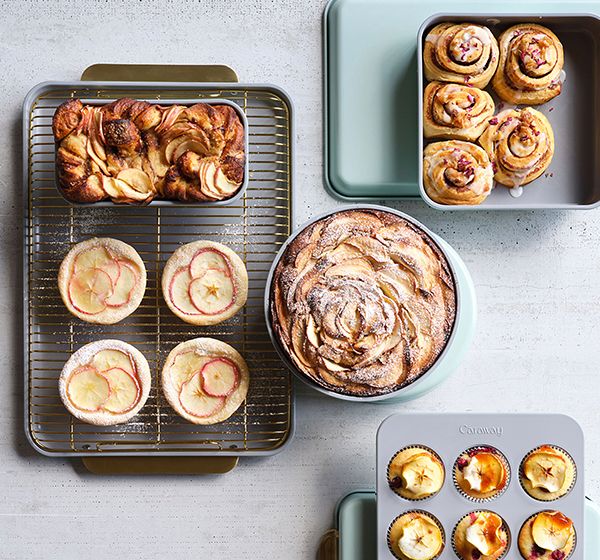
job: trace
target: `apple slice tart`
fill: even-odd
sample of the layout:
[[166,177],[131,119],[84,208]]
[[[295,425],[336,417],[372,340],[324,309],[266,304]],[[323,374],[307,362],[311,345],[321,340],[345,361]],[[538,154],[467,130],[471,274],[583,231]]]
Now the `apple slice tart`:
[[566,560],[572,555],[576,545],[576,533],[572,520],[559,511],[543,511],[534,515],[525,521],[520,531],[518,541],[519,550],[522,556],[526,560]]
[[134,347],[120,340],[102,340],[87,344],[72,354],[64,366],[59,378],[59,394],[67,410],[74,416],[84,422],[100,426],[106,426],[125,423],[135,416],[144,405],[148,397],[151,385],[151,378],[148,363],[142,354]]
[[544,445],[531,451],[523,460],[520,470],[520,479],[523,489],[533,498],[542,501],[552,501],[567,495],[573,487],[576,480],[576,466],[571,456],[564,450],[558,447],[550,445]]
[[455,527],[453,534],[453,546],[457,556],[463,560],[498,560],[505,557],[510,547],[510,538],[509,531],[505,522],[499,515],[490,511],[474,511],[464,516]]
[[146,272],[144,263],[135,249],[122,241],[110,238],[92,238],[74,246],[63,259],[58,274],[58,286],[63,301],[70,313],[86,322],[101,324],[114,324],[125,318],[135,311],[141,302],[146,288]]
[[171,311],[185,322],[202,326],[218,324],[230,318],[238,312],[246,303],[248,290],[248,276],[244,263],[236,253],[223,244],[209,241],[197,241],[179,247],[168,260],[162,273],[162,289],[164,298]]
[[237,351],[226,343],[210,338],[196,338],[180,344],[171,351],[166,360],[162,372],[162,386],[165,397],[174,410],[181,416],[194,424],[207,425],[222,422],[231,416],[240,406],[246,398],[249,385],[249,372],[245,361]]

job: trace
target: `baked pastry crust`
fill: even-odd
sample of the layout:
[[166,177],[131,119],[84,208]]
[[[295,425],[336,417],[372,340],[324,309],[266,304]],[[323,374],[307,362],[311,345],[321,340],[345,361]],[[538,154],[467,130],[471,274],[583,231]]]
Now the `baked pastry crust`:
[[[74,245],[64,258],[60,266],[58,274],[58,288],[64,304],[71,314],[88,323],[103,324],[115,324],[132,314],[139,306],[145,293],[147,277],[145,266],[141,258],[135,249],[129,245],[119,240],[111,238],[92,238]],[[69,286],[74,274],[75,261],[79,255],[99,247],[103,247],[116,259],[128,264],[136,275],[136,281],[130,293],[129,301],[119,306],[106,306],[101,312],[91,314],[79,309],[74,305],[69,294]],[[115,286],[113,279],[113,291]]]
[[[454,529],[453,538],[453,543],[454,549],[458,557],[463,560],[472,560],[477,557],[480,560],[498,560],[506,555],[509,547],[509,536],[507,527],[503,519],[495,513],[487,511],[476,511],[468,514],[462,518]],[[468,540],[468,529],[476,523],[482,523],[480,536],[492,545],[493,552],[486,554],[482,554],[478,548]]]
[[[562,497],[569,493],[576,481],[576,467],[574,461],[568,453],[559,447],[548,445],[544,445],[528,453],[522,462],[520,472],[521,485],[528,494],[535,499],[542,501],[551,501]],[[553,490],[556,486],[559,489]]]
[[425,77],[429,81],[453,82],[471,85],[478,88],[483,88],[488,84],[497,68],[499,55],[497,42],[490,30],[486,27],[470,23],[440,23],[430,30],[425,39],[423,58]]
[[455,287],[448,262],[436,243],[421,229],[399,216],[379,210],[358,209],[337,212],[308,226],[292,240],[282,255],[275,269],[272,282],[270,307],[273,330],[283,350],[298,370],[324,388],[347,395],[368,396],[385,394],[407,385],[425,373],[434,363],[446,345],[455,321]]
[[494,167],[494,180],[499,183],[508,187],[516,187],[528,184],[545,172],[552,160],[554,152],[554,136],[551,124],[545,116],[537,110],[528,107],[520,110],[506,109],[490,120],[487,128],[479,138],[479,143],[485,150]]
[[[225,421],[239,408],[246,398],[250,379],[248,367],[244,359],[233,347],[219,340],[208,338],[197,338],[179,344],[169,353],[162,370],[161,380],[163,392],[171,407],[182,417],[192,423],[200,425],[210,425]],[[200,417],[189,413],[183,406],[180,399],[180,388],[176,386],[171,370],[177,357],[188,352],[192,352],[201,358],[207,359],[198,362],[202,365],[213,359],[224,358],[234,363],[239,373],[239,378],[234,391],[226,397],[223,407],[216,413],[210,416]],[[191,371],[189,379],[195,372]]]
[[119,203],[144,204],[155,198],[194,202],[227,200],[236,194],[243,182],[246,157],[244,127],[236,111],[229,105],[200,103],[187,107],[177,105],[165,106],[124,98],[102,106],[83,105],[79,99],[71,99],[58,107],[53,118],[53,132],[57,147],[56,165],[60,189],[67,200],[79,203],[91,203],[109,199]]
[[455,140],[450,141],[434,142],[425,147],[423,158],[423,185],[428,196],[437,203],[449,205],[477,205],[484,201],[492,190],[494,173],[492,164],[488,155],[484,149],[472,143]]
[[499,39],[500,58],[497,70],[492,80],[492,87],[502,100],[515,104],[537,105],[545,103],[560,94],[562,86],[561,75],[564,63],[564,53],[562,44],[556,35],[546,27],[536,24],[527,23],[516,25],[503,32]]
[[[399,451],[393,458],[388,466],[388,482],[392,490],[400,496],[409,500],[421,500],[432,496],[439,492],[444,483],[445,475],[444,465],[438,455],[428,448],[412,446]],[[406,467],[411,471],[408,475],[405,471]],[[411,488],[407,484],[408,479],[411,483]]]
[[[228,247],[220,243],[210,241],[200,240],[180,246],[171,256],[165,265],[162,275],[162,290],[165,301],[172,312],[181,319],[188,323],[201,326],[214,325],[222,322],[234,316],[246,303],[248,292],[248,275],[244,263],[236,253]],[[195,256],[203,251],[213,251],[222,256],[225,261],[225,268],[233,286],[233,297],[231,305],[221,312],[206,314],[197,309],[191,301],[187,304],[178,306],[174,299],[172,288],[175,275],[189,268]],[[194,277],[190,275],[189,283]]]
[[439,557],[445,546],[445,536],[440,523],[433,515],[423,511],[411,511],[397,517],[393,522],[388,530],[388,546],[393,555],[399,560],[412,560],[400,549],[400,541],[407,526],[416,521],[422,521],[424,525],[419,529],[426,529],[420,532],[419,537],[426,537],[420,541],[423,545],[428,544],[431,551],[430,555],[426,555],[424,550],[419,550],[421,556],[433,560]]
[[[508,462],[502,453],[493,447],[474,447],[464,452],[456,461],[454,467],[454,477],[455,483],[464,496],[475,501],[486,501],[502,494],[508,485],[510,477],[510,468]],[[473,487],[475,479],[479,487]]]
[[495,106],[491,96],[485,91],[462,84],[437,82],[430,82],[425,89],[423,107],[423,126],[425,139],[453,139],[471,141],[476,141],[488,124],[488,120],[493,117]]
[[[559,511],[549,511],[547,512],[541,512],[529,518],[523,525],[520,530],[518,540],[518,546],[522,557],[526,560],[567,560],[572,554],[575,549],[576,543],[576,533],[571,520]],[[569,535],[566,544],[561,548],[553,550],[548,550],[537,545],[534,538],[533,531],[533,525],[537,517],[543,514],[549,514],[556,519],[556,527],[559,531],[564,530],[568,531]]]
[[[62,369],[59,379],[59,394],[64,405],[71,414],[83,422],[99,426],[107,426],[125,423],[135,416],[146,403],[151,387],[151,377],[148,362],[141,352],[131,345],[119,340],[108,339],[93,342],[83,346],[73,353]],[[68,395],[68,386],[70,378],[77,369],[90,364],[96,355],[103,350],[118,350],[128,356],[135,370],[134,374],[139,386],[138,401],[132,409],[124,413],[114,413],[101,409],[93,412],[81,410],[74,405]]]

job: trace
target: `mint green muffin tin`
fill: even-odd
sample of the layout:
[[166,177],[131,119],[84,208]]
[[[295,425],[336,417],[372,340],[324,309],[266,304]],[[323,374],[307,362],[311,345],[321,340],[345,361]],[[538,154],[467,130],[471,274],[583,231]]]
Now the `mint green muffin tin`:
[[480,209],[498,209],[503,205],[514,209],[535,208],[591,208],[600,204],[599,154],[600,137],[593,126],[576,133],[585,114],[590,122],[597,119],[600,97],[600,85],[597,68],[600,64],[600,46],[596,24],[600,3],[579,1],[551,2],[536,0],[509,0],[493,5],[457,0],[450,5],[439,0],[331,0],[325,9],[323,22],[324,104],[324,182],[331,195],[346,200],[378,201],[421,197],[419,174],[421,128],[419,124],[418,33],[425,22],[432,23],[434,14],[470,14],[472,19],[481,20],[492,11],[499,20],[531,19],[531,14],[541,15],[540,23],[548,22],[560,34],[565,34],[568,66],[564,93],[547,105],[555,108],[551,115],[555,130],[557,148],[550,172],[554,173],[535,193],[536,182],[524,188],[525,192],[518,200],[499,190]]

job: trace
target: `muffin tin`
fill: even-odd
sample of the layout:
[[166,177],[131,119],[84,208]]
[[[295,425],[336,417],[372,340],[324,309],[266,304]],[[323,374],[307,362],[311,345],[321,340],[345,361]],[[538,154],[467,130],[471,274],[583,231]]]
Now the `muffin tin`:
[[[584,524],[584,482],[583,478],[584,450],[583,432],[578,424],[568,416],[552,414],[396,414],[387,418],[380,426],[377,435],[377,559],[390,560],[395,558],[388,548],[387,537],[389,527],[398,516],[409,511],[419,510],[431,514],[438,519],[444,530],[446,541],[440,560],[457,558],[452,545],[453,532],[458,522],[471,511],[490,510],[503,518],[508,528],[510,547],[504,558],[514,560],[522,558],[517,543],[519,532],[524,522],[534,514],[546,510],[559,510],[573,521],[578,543],[570,559],[583,560]],[[446,473],[444,485],[438,493],[430,498],[414,501],[402,498],[389,487],[387,476],[388,464],[397,451],[408,446],[423,446],[436,452],[442,459]],[[569,493],[551,502],[538,501],[528,495],[519,483],[519,473],[522,460],[531,451],[543,444],[555,445],[565,450],[572,457],[577,469],[577,475]],[[453,469],[456,459],[463,451],[476,446],[491,447],[501,452],[508,459],[511,475],[506,490],[496,497],[482,502],[470,499],[459,492],[453,482]]]
[[[427,19],[419,29],[417,45],[418,69],[418,107],[419,187],[422,198],[432,207],[442,210],[503,210],[556,208],[561,209],[592,208],[600,205],[600,183],[598,146],[600,132],[589,122],[595,122],[600,96],[600,85],[597,75],[589,69],[596,68],[600,60],[600,46],[594,39],[600,32],[600,19],[593,15],[500,15],[438,14]],[[451,22],[467,22],[487,26],[497,38],[506,28],[519,23],[536,23],[547,27],[557,34],[564,47],[565,60],[564,69],[566,79],[561,94],[547,103],[533,107],[548,118],[553,128],[555,139],[555,150],[552,162],[545,173],[528,185],[524,185],[522,195],[516,198],[511,195],[510,189],[497,184],[485,201],[478,205],[446,205],[435,202],[426,193],[422,180],[423,168],[422,154],[425,143],[423,132],[423,93],[426,84],[423,73],[423,46],[428,31],[435,25],[446,21]],[[496,114],[501,102],[489,86],[484,89],[491,93],[496,103]],[[504,102],[503,109],[516,107]]]

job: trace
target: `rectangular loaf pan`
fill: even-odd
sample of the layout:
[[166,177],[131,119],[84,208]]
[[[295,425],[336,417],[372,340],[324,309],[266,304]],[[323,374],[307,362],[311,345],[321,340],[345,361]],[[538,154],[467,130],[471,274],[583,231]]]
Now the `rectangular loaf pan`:
[[[140,95],[135,96],[136,100],[145,101],[162,105],[179,105],[190,106],[194,104],[203,103],[211,105],[227,105],[232,107],[238,115],[244,128],[244,144],[245,154],[244,177],[242,184],[236,194],[230,198],[218,201],[203,201],[185,202],[163,199],[156,199],[148,204],[122,204],[113,202],[109,200],[92,203],[77,203],[64,198],[69,204],[79,207],[91,207],[95,208],[148,206],[161,207],[170,207],[198,205],[206,207],[225,206],[237,202],[244,194],[248,186],[249,174],[249,141],[248,120],[244,111],[240,105],[226,98],[194,98],[188,95],[194,92],[183,90],[190,84],[179,84],[182,88],[182,97],[177,99],[164,99],[148,94],[144,95],[144,91],[163,87],[169,84],[159,83],[153,84],[149,82],[138,84],[127,82],[127,86],[132,85],[140,90]],[[67,87],[71,86],[75,89],[82,90],[89,88],[94,92],[100,89],[107,93],[112,89],[121,89],[122,84],[118,82],[103,83],[99,82],[73,82],[71,83],[43,83],[36,86],[29,92],[24,104],[23,110],[24,130],[28,125],[29,115],[37,99],[56,86]],[[82,95],[80,99],[86,105],[106,105],[123,96],[100,98]],[[204,84],[197,85],[197,89],[214,88],[216,84]],[[56,180],[57,191],[64,197],[62,190],[59,186],[57,173]],[[239,87],[239,84],[223,84],[228,89]],[[65,97],[61,102],[69,99]]]
[[[600,78],[597,69],[600,65],[600,20],[596,15],[578,14],[555,14],[539,15],[514,14],[437,14],[425,20],[418,32],[418,105],[419,187],[422,198],[431,206],[440,210],[517,210],[550,209],[591,209],[600,205],[600,130],[596,127],[600,101]],[[427,32],[435,25],[444,21],[471,22],[487,26],[497,36],[505,29],[518,23],[537,23],[548,27],[557,34],[564,47],[566,79],[561,94],[546,104],[535,107],[549,118],[555,135],[555,153],[549,168],[542,176],[524,187],[522,195],[518,198],[511,196],[509,189],[498,184],[485,201],[478,206],[456,205],[444,205],[434,202],[425,191],[422,178],[423,168],[422,154],[425,142],[423,135],[423,94],[425,83],[423,68],[423,46]]]

